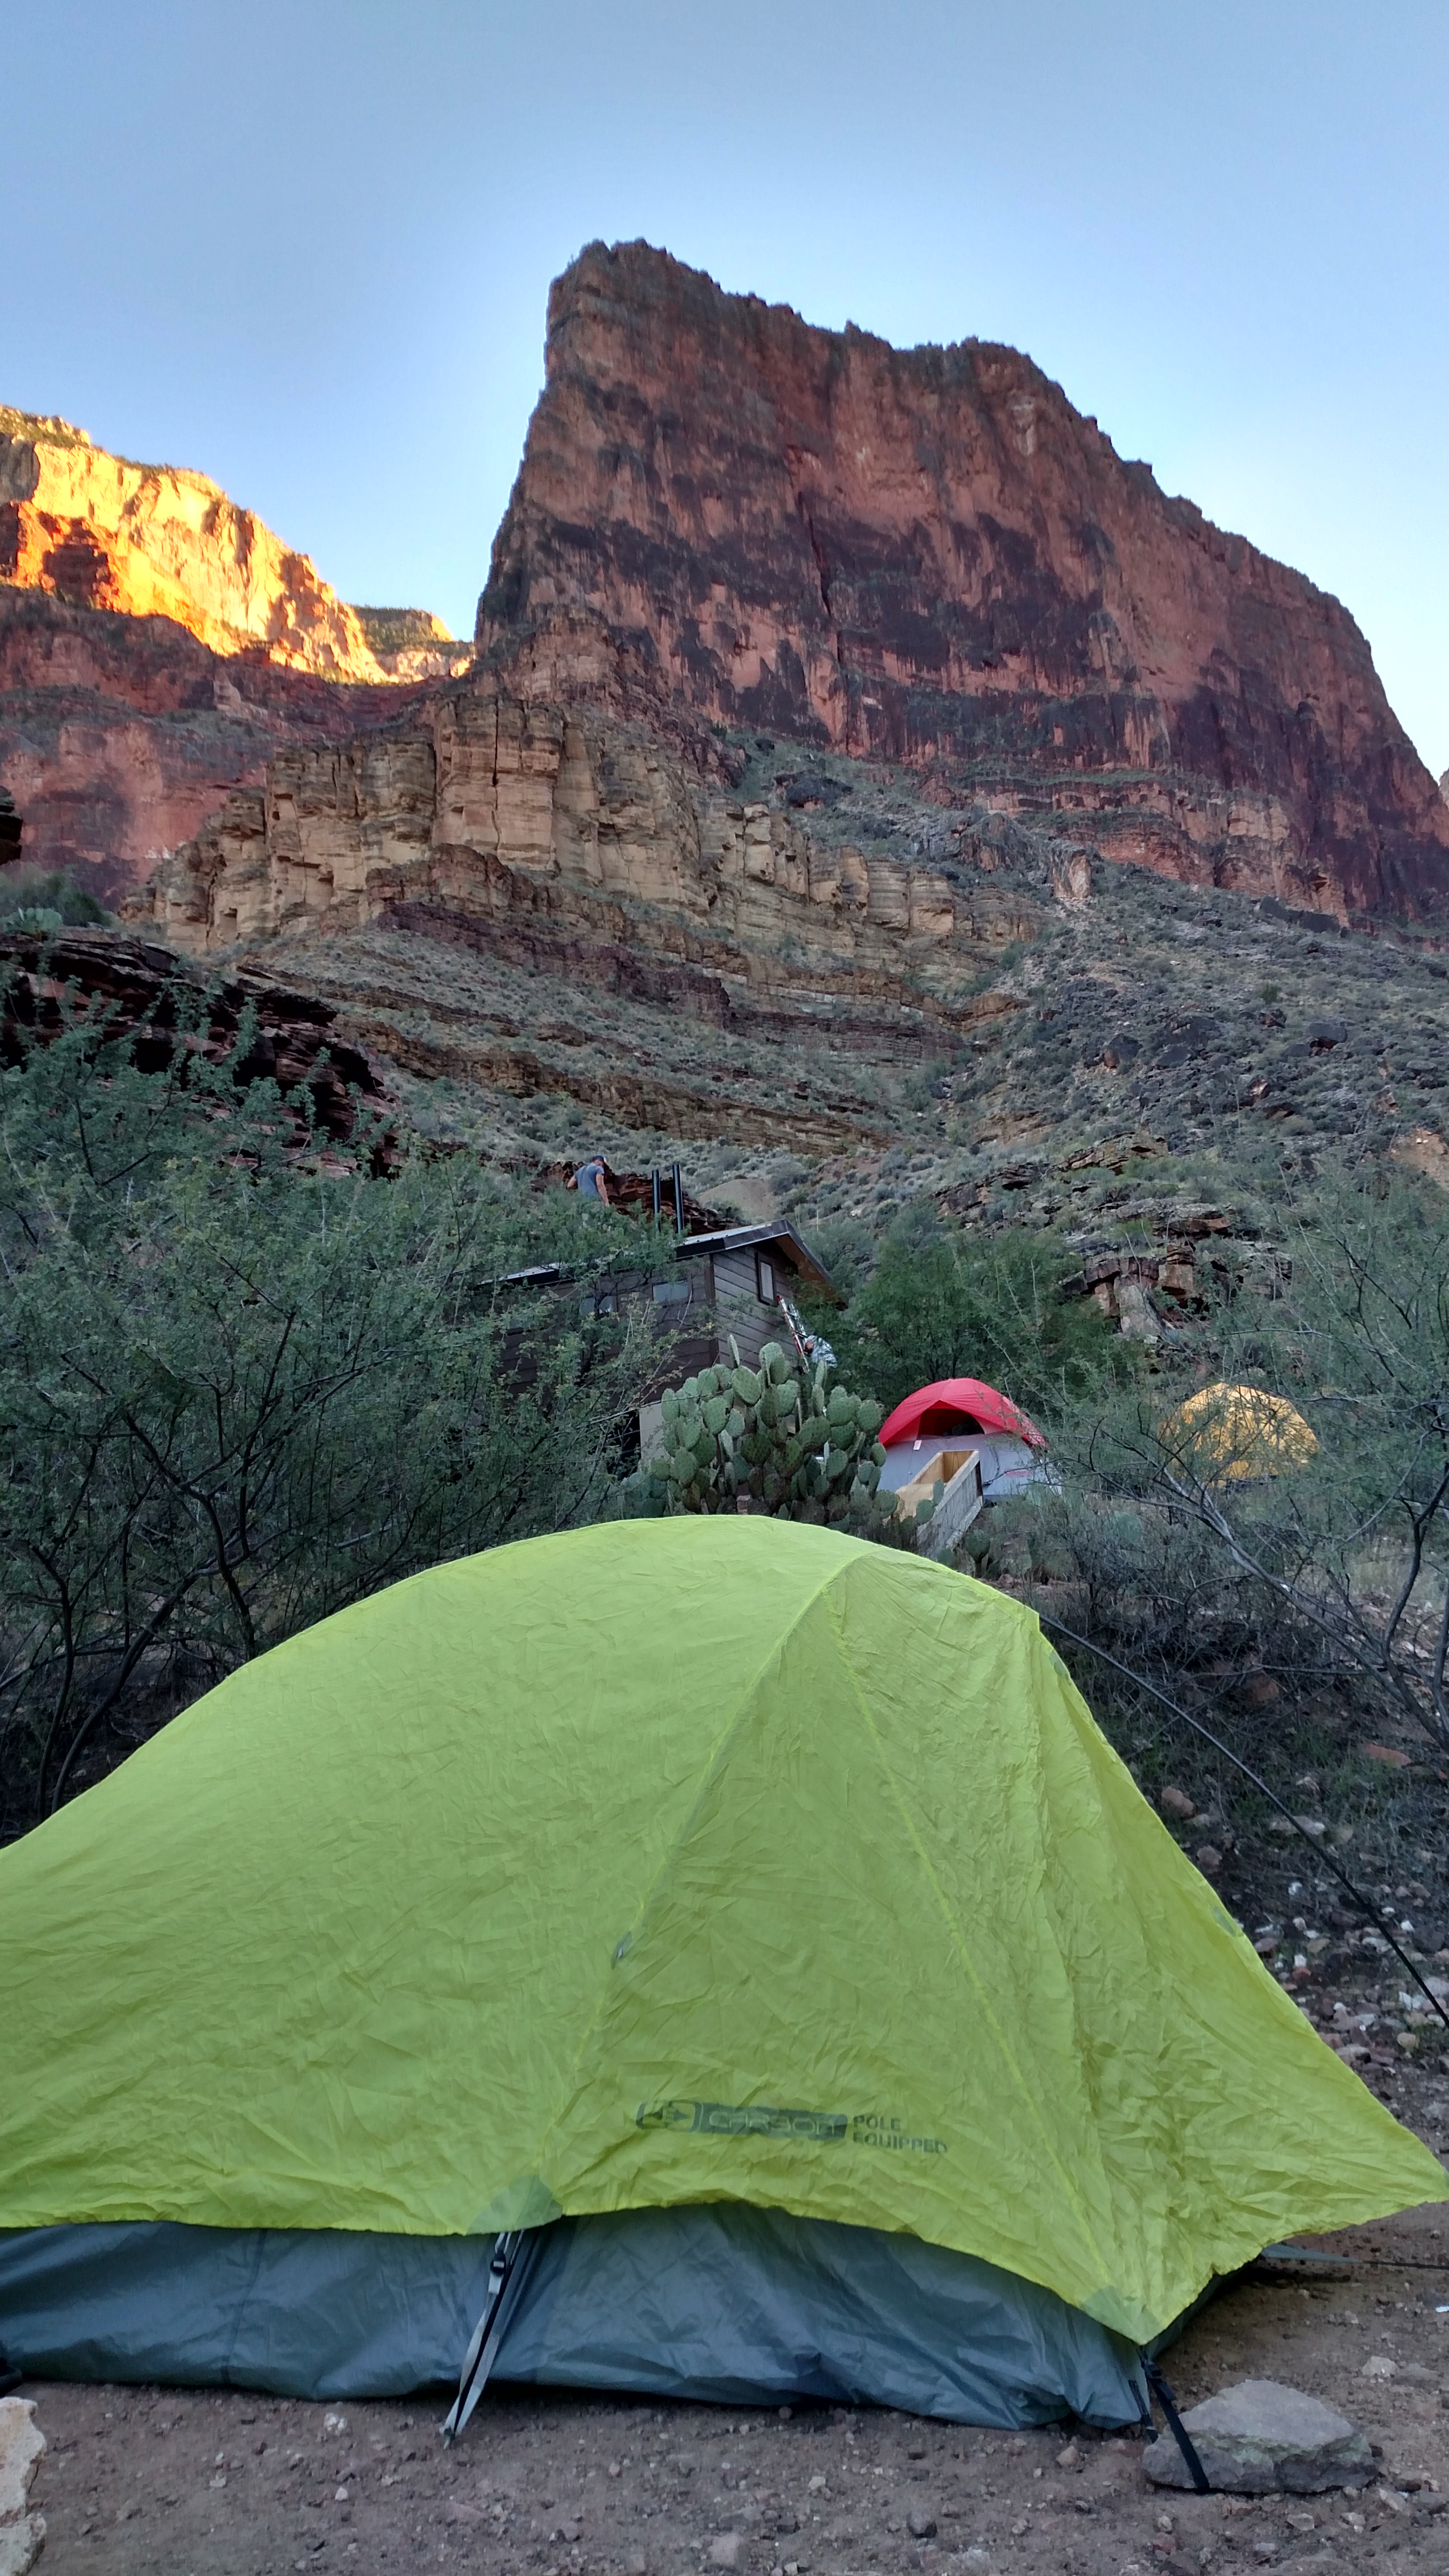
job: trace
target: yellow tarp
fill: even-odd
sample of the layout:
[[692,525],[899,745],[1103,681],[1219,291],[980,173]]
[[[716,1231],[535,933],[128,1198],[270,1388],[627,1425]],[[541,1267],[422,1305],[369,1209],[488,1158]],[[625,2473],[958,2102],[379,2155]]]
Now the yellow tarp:
[[468,2232],[573,2213],[732,2197],[916,2234],[1018,2271],[1135,2337],[1165,2326],[1207,2281],[1286,2232],[1369,2218],[1446,2192],[1440,2168],[1315,2036],[1141,1797],[1028,1612],[963,1575],[821,1530],[719,1516],[622,1524],[498,1550],[403,1583],[288,1643],[226,1681],[119,1770],[0,1858],[0,2225],[152,2217],[230,2226]]

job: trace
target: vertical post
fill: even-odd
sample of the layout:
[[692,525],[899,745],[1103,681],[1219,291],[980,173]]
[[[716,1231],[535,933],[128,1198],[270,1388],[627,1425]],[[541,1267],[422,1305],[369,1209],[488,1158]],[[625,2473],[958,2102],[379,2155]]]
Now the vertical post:
[[658,1167],[654,1167],[651,1174],[652,1190],[652,1212],[654,1224],[658,1226],[661,1210],[661,1194],[660,1175]]
[[672,1167],[672,1183],[676,1234],[682,1238],[685,1232],[684,1203],[684,1196],[681,1167],[676,1161]]

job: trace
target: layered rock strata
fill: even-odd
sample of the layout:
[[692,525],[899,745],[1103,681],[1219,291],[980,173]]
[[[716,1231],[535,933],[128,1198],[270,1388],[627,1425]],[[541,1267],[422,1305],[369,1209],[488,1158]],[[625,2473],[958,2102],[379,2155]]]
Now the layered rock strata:
[[364,721],[407,709],[418,694],[379,677],[372,685],[332,683],[304,670],[276,665],[258,653],[218,655],[175,620],[82,608],[44,591],[0,587],[0,779],[25,818],[23,845],[11,852],[0,832],[0,861],[13,854],[43,869],[65,869],[111,906],[211,815],[232,785],[261,785],[270,753],[286,742],[331,738]]
[[1019,352],[980,341],[899,351],[863,332],[819,330],[638,244],[589,247],[550,293],[546,380],[478,613],[477,644],[497,660],[552,659],[560,695],[579,647],[596,656],[600,631],[657,705],[915,766],[940,797],[1066,824],[1118,859],[1335,915],[1433,910],[1449,891],[1449,812],[1387,704],[1365,640],[1341,604],[1159,488]]
[[375,682],[384,677],[357,611],[340,600],[306,555],[285,546],[255,513],[238,507],[208,477],[187,469],[133,463],[96,447],[86,433],[59,419],[44,419],[0,407],[0,583],[49,592],[78,606],[169,617],[220,654],[255,647],[280,664],[338,679]]
[[378,922],[435,935],[653,1000],[673,999],[708,1022],[769,1008],[773,997],[851,996],[867,1005],[904,1001],[963,1021],[995,1006],[978,992],[982,969],[1035,927],[1036,906],[984,877],[973,885],[842,842],[827,847],[777,804],[745,801],[643,728],[589,706],[559,707],[472,682],[422,704],[409,727],[377,728],[331,748],[286,748],[272,759],[263,791],[236,790],[204,830],[167,860],[126,912],[195,955],[309,924],[333,930]]
[[[20,1062],[29,1045],[50,1040],[68,1025],[103,1024],[108,1043],[128,1037],[133,1063],[149,1073],[177,1065],[184,1078],[187,1059],[230,1060],[233,1080],[242,1088],[257,1080],[273,1080],[284,1099],[306,1093],[309,1107],[299,1120],[298,1142],[310,1140],[314,1132],[343,1143],[357,1133],[359,1103],[382,1110],[387,1101],[386,1089],[363,1049],[336,1032],[336,1012],[327,1002],[263,978],[244,974],[204,986],[188,963],[160,945],[74,931],[45,942],[31,934],[0,934],[0,1065]],[[236,1048],[244,1016],[250,1023],[250,1044],[238,1058]],[[379,1144],[379,1169],[387,1159],[392,1140]]]

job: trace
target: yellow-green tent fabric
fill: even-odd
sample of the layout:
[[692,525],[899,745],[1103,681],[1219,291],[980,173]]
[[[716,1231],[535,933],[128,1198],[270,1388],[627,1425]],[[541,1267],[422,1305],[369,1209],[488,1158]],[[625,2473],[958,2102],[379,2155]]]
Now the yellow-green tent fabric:
[[368,2230],[450,2237],[589,2213],[729,2200],[912,2235],[1022,2274],[1137,2341],[1168,2325],[1207,2283],[1288,2231],[1359,2221],[1445,2194],[1444,2173],[1316,2036],[1135,1788],[1028,1611],[964,1575],[819,1529],[722,1517],[608,1525],[444,1565],[328,1620],[230,1677],[98,1786],[0,1857],[0,2227],[161,2218],[212,2228]]

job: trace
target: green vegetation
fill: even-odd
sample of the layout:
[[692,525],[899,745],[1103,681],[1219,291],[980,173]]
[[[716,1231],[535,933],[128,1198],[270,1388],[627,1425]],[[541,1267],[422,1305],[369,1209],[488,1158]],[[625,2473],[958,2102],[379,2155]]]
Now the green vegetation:
[[876,1438],[884,1415],[878,1402],[855,1397],[819,1363],[804,1379],[777,1344],[764,1345],[757,1369],[736,1365],[707,1369],[663,1396],[664,1454],[635,1478],[629,1499],[642,1515],[726,1512],[744,1505],[775,1517],[841,1528],[857,1535],[895,1540],[902,1536],[891,1505],[876,1494],[883,1454]]
[[0,437],[17,441],[40,440],[62,448],[89,448],[93,443],[85,432],[57,416],[35,415],[10,405],[0,404]]
[[[1105,1401],[1100,1386],[1067,1413],[1060,1434],[1065,1491],[1044,1501],[1041,1525],[1083,1589],[1087,1610],[1162,1671],[1229,1663],[1235,1678],[1249,1667],[1295,1683],[1350,1691],[1360,1711],[1381,1726],[1412,1729],[1441,1762],[1449,1752],[1449,1209],[1441,1194],[1391,1172],[1367,1176],[1342,1168],[1320,1172],[1311,1203],[1285,1216],[1278,1259],[1264,1289],[1225,1295],[1138,1388]],[[1226,1456],[1179,1409],[1205,1382],[1259,1389],[1291,1405],[1312,1436],[1297,1454]]]
[[955,1376],[976,1376],[1000,1387],[1028,1411],[1052,1420],[1064,1404],[1097,1384],[1129,1356],[1091,1299],[1064,1297],[1063,1285],[1081,1263],[1055,1239],[1018,1230],[983,1236],[945,1227],[929,1204],[904,1211],[887,1234],[874,1268],[839,1318],[819,1316],[848,1378],[870,1389],[889,1410],[920,1385]]
[[352,603],[353,613],[361,624],[367,644],[376,654],[454,642],[442,621],[431,612],[415,608],[375,606]]
[[389,1183],[365,1179],[374,1133],[364,1128],[351,1153],[295,1154],[296,1112],[267,1084],[238,1093],[228,1068],[179,1054],[188,1082],[133,1069],[128,1044],[72,1027],[0,1074],[0,1831],[20,1832],[239,1663],[369,1591],[443,1558],[597,1517],[622,1474],[646,1368],[658,1358],[639,1326],[592,1315],[590,1298],[508,1283],[526,1264],[563,1259],[580,1291],[617,1261],[627,1221],[485,1175],[470,1158],[409,1156]]
[[11,865],[0,886],[0,932],[48,934],[67,926],[101,926],[112,918],[94,895],[62,871],[43,872]]
[[[1188,1782],[1200,1811],[1186,1838],[1226,1853],[1224,1888],[1240,1911],[1249,1879],[1297,1876],[1314,1895],[1308,1913],[1346,1925],[1326,1873],[1291,1835],[1270,1860],[1271,1811],[1229,1763],[1190,1736],[1152,1694],[1159,1690],[1257,1770],[1382,1899],[1412,1905],[1420,1930],[1449,1918],[1443,1851],[1443,1786],[1449,1762],[1449,1204],[1439,1192],[1392,1170],[1320,1169],[1313,1191],[1279,1212],[1277,1260],[1254,1281],[1234,1284],[1116,1383],[1101,1375],[1059,1404],[1050,1423],[1059,1488],[1041,1487],[984,1515],[968,1535],[965,1562],[1036,1607],[1099,1717],[1149,1790]],[[1291,1405],[1317,1443],[1234,1457],[1182,1416],[1183,1405],[1217,1384],[1260,1390]]]

